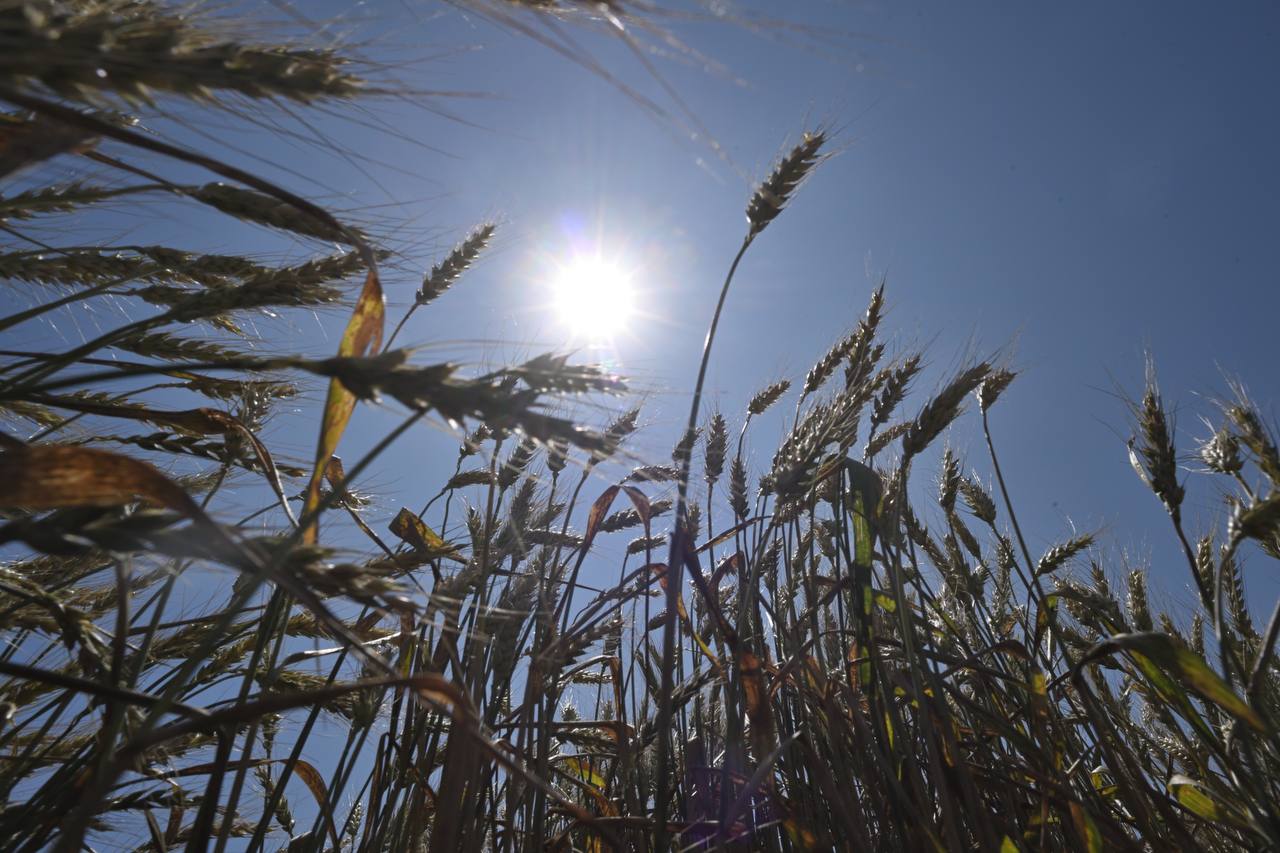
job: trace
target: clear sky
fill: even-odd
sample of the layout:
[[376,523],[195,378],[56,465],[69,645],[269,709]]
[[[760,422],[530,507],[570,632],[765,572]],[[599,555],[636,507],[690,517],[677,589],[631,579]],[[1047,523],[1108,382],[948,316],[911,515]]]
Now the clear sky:
[[[638,96],[535,41],[444,3],[380,2],[296,4],[373,59],[393,58],[405,89],[472,93],[423,99],[385,99],[364,112],[317,121],[309,140],[333,140],[341,156],[312,143],[273,148],[259,171],[349,210],[409,256],[386,280],[391,324],[399,319],[425,269],[476,223],[495,216],[501,224],[494,250],[454,290],[411,320],[398,343],[428,345],[421,358],[498,363],[573,344],[583,360],[603,358],[648,396],[639,451],[663,462],[684,416],[704,333],[723,273],[744,233],[744,202],[782,147],[816,124],[835,130],[835,152],[748,254],[731,294],[709,376],[707,403],[737,420],[751,392],[779,377],[799,379],[831,342],[855,324],[875,283],[888,277],[886,328],[895,347],[926,346],[930,366],[917,387],[923,395],[965,359],[997,353],[1023,374],[995,411],[995,433],[1033,550],[1084,530],[1099,530],[1110,567],[1152,563],[1154,603],[1173,608],[1192,599],[1159,504],[1132,474],[1126,455],[1127,415],[1116,388],[1139,393],[1146,349],[1155,354],[1166,399],[1179,402],[1182,447],[1208,432],[1198,418],[1229,377],[1240,377],[1273,421],[1280,388],[1274,352],[1280,309],[1275,280],[1280,212],[1280,115],[1276,108],[1280,12],[1272,3],[1093,3],[1059,4],[904,2],[707,3],[710,7],[785,16],[788,27],[658,18],[659,33],[639,34],[651,72],[621,40],[563,24],[543,35],[596,63]],[[550,303],[547,271],[576,251],[594,252],[634,271],[639,312],[606,349],[571,342]],[[454,460],[454,442],[436,431],[414,433],[367,481],[385,518],[433,493]],[[270,327],[273,348],[332,353],[344,315]],[[362,407],[341,453],[352,459],[399,418]],[[314,447],[310,423],[283,417],[269,438],[304,459]],[[962,427],[951,441],[985,475],[988,468],[980,441]],[[1280,590],[1256,564],[1246,575],[1253,599],[1269,604]],[[779,425],[765,423],[755,439],[755,463],[767,464]],[[1216,494],[1192,490],[1192,513],[1218,511]],[[197,236],[215,245],[232,237],[213,231]]]
[[[1146,349],[1154,353],[1167,399],[1178,401],[1183,440],[1208,433],[1198,418],[1229,377],[1240,377],[1272,418],[1280,392],[1274,349],[1280,305],[1275,273],[1280,219],[1280,118],[1274,105],[1280,11],[1268,4],[1114,3],[1057,4],[813,2],[759,5],[801,27],[788,30],[665,20],[691,52],[650,56],[660,83],[621,42],[565,28],[582,51],[672,116],[660,119],[601,78],[537,44],[461,12],[365,3],[349,32],[377,31],[367,52],[394,45],[438,57],[402,72],[414,87],[476,90],[490,97],[437,102],[464,123],[412,109],[394,110],[397,130],[436,149],[428,152],[386,134],[369,137],[378,158],[409,173],[388,179],[391,196],[407,205],[424,262],[487,215],[502,221],[497,250],[445,298],[410,321],[405,342],[452,342],[440,351],[477,359],[508,360],[566,340],[546,294],[546,266],[584,244],[637,269],[641,311],[607,355],[651,397],[645,415],[649,438],[638,445],[661,458],[677,432],[720,278],[742,235],[744,201],[782,146],[816,123],[836,129],[838,150],[750,252],[731,294],[710,373],[708,399],[733,417],[765,381],[798,376],[857,319],[875,282],[888,276],[888,329],[899,346],[926,345],[931,367],[918,389],[925,392],[966,357],[999,351],[1024,374],[998,408],[995,427],[1013,492],[1032,531],[1033,549],[1080,530],[1101,529],[1110,565],[1153,563],[1157,604],[1189,603],[1188,579],[1172,548],[1160,506],[1131,473],[1126,456],[1127,417],[1115,389],[1139,392]],[[661,83],[668,84],[724,151],[723,158],[680,128],[687,120]],[[380,193],[339,167],[325,182],[375,205]],[[962,429],[952,439],[980,471],[988,470],[980,443]],[[379,474],[382,487],[421,492],[416,475],[394,470]],[[1247,574],[1253,596],[1270,603],[1276,590],[1259,569]],[[1217,511],[1217,495],[1192,490],[1195,510]],[[435,438],[412,438],[425,459],[435,458]],[[415,281],[391,285],[393,303],[408,298]],[[768,463],[767,428],[757,439],[757,464]],[[356,434],[375,435],[368,415]]]

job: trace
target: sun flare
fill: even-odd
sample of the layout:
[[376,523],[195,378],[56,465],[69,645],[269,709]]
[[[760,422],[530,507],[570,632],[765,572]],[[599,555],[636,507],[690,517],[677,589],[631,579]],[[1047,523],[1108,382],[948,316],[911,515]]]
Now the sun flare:
[[612,262],[595,255],[581,255],[571,259],[558,270],[553,282],[553,300],[556,313],[561,323],[576,337],[594,340],[603,340],[611,338],[623,330],[630,321],[635,310],[635,301],[630,274]]

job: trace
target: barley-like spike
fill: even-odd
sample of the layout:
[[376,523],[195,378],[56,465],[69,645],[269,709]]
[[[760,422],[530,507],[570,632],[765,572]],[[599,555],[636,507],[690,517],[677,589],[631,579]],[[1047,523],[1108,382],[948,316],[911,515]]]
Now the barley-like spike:
[[352,806],[350,812],[345,821],[340,836],[341,841],[350,838],[353,843],[356,839],[356,835],[359,830],[363,816],[363,804],[357,800]]
[[1113,598],[1109,582],[1106,573],[1100,564],[1095,561],[1091,561],[1090,566],[1090,581],[1094,589],[1101,595],[1109,598]]
[[959,483],[959,489],[971,513],[977,518],[990,525],[994,523],[997,513],[995,503],[990,495],[976,479],[966,478]]
[[1006,369],[999,369],[992,372],[978,387],[977,395],[980,411],[986,413],[1016,377],[1016,373]]
[[459,452],[460,458],[465,458],[479,452],[484,442],[492,438],[492,431],[486,423],[481,423],[470,434],[465,436],[460,445]]
[[168,280],[172,273],[149,258],[122,252],[102,252],[94,250],[70,250],[56,253],[33,254],[28,252],[0,253],[0,278],[49,285],[67,285],[90,286],[108,282],[149,281]]
[[[255,677],[263,688],[301,692],[314,691],[326,685],[326,679],[320,676],[295,670],[273,670],[269,675],[264,669]],[[354,714],[356,700],[355,693],[345,693],[321,703],[321,707],[328,712],[350,720]]]
[[1240,439],[1254,455],[1258,465],[1271,481],[1273,487],[1280,487],[1280,452],[1258,413],[1245,395],[1242,388],[1237,388],[1238,403],[1227,407],[1227,413],[1240,432]]
[[757,492],[760,497],[774,494],[775,490],[772,474],[767,473],[762,475],[758,478],[757,485]]
[[1128,631],[1128,624],[1118,602],[1106,591],[1093,588],[1072,580],[1054,579],[1058,590],[1068,592],[1064,597],[1069,613],[1082,625],[1102,635],[1109,635],[1118,631]]
[[602,462],[613,456],[623,441],[638,429],[639,407],[635,407],[623,413],[607,426],[602,436],[602,446],[593,453],[589,464],[593,466]]
[[471,233],[425,275],[422,284],[415,297],[417,305],[425,305],[433,301],[445,292],[467,270],[486,247],[497,226],[492,223],[485,223]]
[[[615,532],[642,524],[643,520],[635,508],[628,508],[616,512],[605,518],[598,528],[601,533]],[[672,508],[672,501],[665,499],[650,503],[650,518],[662,516]]]
[[686,431],[680,440],[673,449],[671,456],[673,462],[676,467],[680,467],[690,459],[693,450],[703,430],[699,427],[695,427]]
[[582,537],[570,531],[561,531],[557,529],[535,528],[523,531],[523,535],[527,542],[533,545],[559,547],[573,549],[580,547],[583,541]]
[[1229,533],[1233,540],[1248,538],[1258,541],[1265,548],[1273,544],[1275,539],[1280,532],[1280,493],[1273,493],[1263,498],[1246,504],[1240,502],[1236,505],[1229,522]]
[[961,404],[965,397],[974,390],[990,371],[990,366],[985,361],[961,372],[935,397],[927,403],[904,438],[903,449],[906,456],[913,456],[924,450],[959,414]]
[[948,566],[949,560],[928,530],[910,513],[904,513],[903,518],[904,524],[908,537],[925,552],[934,566],[940,571],[945,571]]
[[864,457],[871,460],[894,441],[906,434],[912,426],[912,422],[906,421],[891,426],[876,432],[868,441],[864,450]]
[[778,570],[780,563],[780,558],[783,541],[781,537],[772,537],[760,558],[759,574],[764,580],[767,589],[776,596],[778,581]]
[[[253,453],[241,454],[233,452],[226,442],[205,441],[193,436],[187,436],[170,433],[159,432],[148,435],[136,436],[123,436],[101,435],[93,437],[92,441],[128,444],[152,451],[195,456],[233,465],[252,471],[260,471],[260,462]],[[306,473],[303,469],[277,462],[276,467],[281,474],[292,477],[302,476]]]
[[543,403],[539,392],[518,387],[518,378],[501,371],[475,380],[457,377],[457,366],[449,363],[421,366],[406,364],[408,353],[403,350],[393,350],[366,357],[336,357],[319,360],[289,359],[287,365],[318,375],[336,379],[359,399],[374,399],[380,395],[389,396],[408,408],[420,411],[433,409],[441,416],[459,424],[470,418],[487,423],[491,430],[518,430],[543,443],[558,438],[590,451],[592,466],[612,456],[623,439],[635,430],[639,410],[632,410],[621,417],[603,434],[588,430],[562,418],[546,414],[539,410]]
[[243,281],[255,276],[273,272],[272,268],[237,255],[199,254],[174,249],[169,246],[135,246],[135,251],[155,261],[177,278],[211,286],[223,285],[235,280]]
[[874,339],[883,315],[884,297],[886,282],[883,278],[880,284],[873,292],[861,324],[866,331],[868,341]]
[[954,511],[949,511],[948,516],[948,522],[956,537],[969,553],[977,560],[981,561],[983,557],[980,545],[975,537],[962,520]]
[[997,564],[1001,571],[1008,575],[1016,565],[1016,559],[1010,538],[1002,534],[996,533],[996,556]]
[[567,463],[567,444],[561,440],[553,439],[547,443],[546,468],[553,475],[558,475],[564,468]]
[[214,28],[189,10],[169,9],[157,3],[140,0],[133,2],[97,2],[85,4],[32,3],[29,13],[8,15],[5,39],[26,49],[7,51],[0,62],[0,81],[11,82],[37,80],[62,96],[92,101],[105,93],[148,104],[157,90],[204,101],[217,91],[233,92],[254,99],[282,97],[305,104],[320,99],[347,99],[362,91],[362,80],[345,70],[346,60],[331,51],[242,43],[226,37],[211,37]]
[[[277,798],[273,816],[282,829],[292,837],[294,830],[295,822],[287,799],[283,794]],[[275,784],[268,767],[260,766],[255,769],[255,774],[263,788],[264,796],[263,802],[270,801],[275,790]]]
[[193,376],[181,384],[187,389],[218,400],[233,400],[241,398],[247,393],[261,393],[275,399],[289,399],[297,396],[298,390],[296,386],[286,382],[263,380],[246,380],[226,379],[205,375]]
[[57,413],[45,406],[21,400],[11,400],[0,403],[0,411],[12,416],[27,419],[42,427],[50,427],[63,424],[67,421],[67,417]]
[[79,182],[41,187],[20,192],[8,197],[0,196],[0,219],[28,219],[41,214],[71,212],[85,205],[147,189],[146,187],[124,187],[112,188],[89,186]]
[[729,501],[736,519],[740,521],[747,517],[749,510],[747,490],[747,475],[746,468],[740,457],[735,457],[731,464],[730,475]]
[[812,527],[807,527],[797,542],[788,562],[789,573],[794,581],[798,580],[809,573],[809,553],[814,541],[815,532]]
[[944,511],[951,512],[954,508],[961,479],[960,464],[948,446],[944,451],[941,471],[939,475],[939,486],[938,501],[939,505]]
[[692,537],[691,541],[696,541],[701,531],[701,506],[695,502],[691,502],[687,508],[686,517],[686,530]]
[[674,482],[679,476],[679,469],[673,466],[665,465],[650,465],[636,468],[625,478],[625,482],[653,482],[657,483],[668,482]]
[[1171,425],[1162,403],[1153,368],[1149,365],[1146,390],[1137,411],[1140,440],[1136,449],[1143,464],[1139,472],[1144,474],[1148,485],[1175,518],[1179,515],[1185,492],[1177,477],[1177,462]]
[[1199,453],[1201,459],[1212,472],[1231,475],[1240,472],[1243,468],[1244,462],[1240,454],[1239,440],[1227,428],[1221,428],[1213,436],[1201,443]]
[[821,130],[805,134],[801,142],[779,161],[768,178],[758,186],[748,205],[746,214],[749,225],[748,240],[755,239],[781,211],[800,184],[819,161],[821,149],[826,139],[825,132]]
[[1093,544],[1094,538],[1091,534],[1085,534],[1056,545],[1050,548],[1040,559],[1036,568],[1036,575],[1045,575],[1057,570],[1073,557]]
[[705,456],[705,477],[708,484],[713,485],[717,482],[723,471],[727,447],[728,435],[726,422],[722,415],[717,412],[712,416],[707,432],[707,439],[704,446]]
[[894,411],[904,398],[909,384],[920,369],[921,360],[919,355],[912,355],[890,371],[883,382],[879,393],[874,400],[872,407],[871,427],[873,431],[888,421]]
[[565,509],[566,505],[560,502],[548,502],[543,504],[531,523],[531,526],[536,527],[545,528],[549,527],[558,519]]
[[[874,291],[851,347],[847,354],[845,373],[845,387],[850,388],[860,386],[876,367],[884,351],[884,345],[875,343],[879,323],[882,317],[885,285],[883,280],[879,287]],[[875,393],[873,388],[866,393]]]
[[666,534],[661,534],[651,537],[639,537],[628,544],[626,552],[629,555],[633,555],[643,553],[647,550],[655,550],[667,544],[668,538]]
[[524,472],[537,451],[538,445],[534,439],[526,436],[520,442],[505,462],[501,465],[497,474],[496,483],[500,491],[506,491]]
[[[1212,588],[1215,571],[1214,546],[1214,537],[1211,532],[1202,536],[1197,542],[1193,570],[1196,576],[1197,588],[1201,590],[1208,590]],[[1212,606],[1210,602],[1203,602],[1208,606]]]
[[1252,616],[1249,610],[1243,581],[1238,562],[1232,552],[1227,551],[1224,545],[1219,558],[1224,561],[1223,572],[1226,582],[1227,607],[1232,619],[1232,626],[1239,637],[1249,641],[1256,640],[1257,636]]
[[252,431],[258,431],[264,424],[271,411],[274,399],[262,389],[250,386],[246,388],[238,401],[234,416]]
[[160,285],[140,289],[136,294],[152,304],[173,306],[174,319],[180,321],[204,319],[229,313],[273,306],[299,306],[322,305],[341,300],[343,292],[329,285],[356,273],[365,265],[357,251],[308,261],[304,264],[277,269],[263,269],[244,278],[242,283],[232,287],[213,287],[200,292]]
[[1193,615],[1190,633],[1189,645],[1193,652],[1202,658],[1205,656],[1204,629],[1204,620],[1199,612]]
[[869,399],[885,382],[889,375],[886,371],[881,371],[872,378],[872,373],[886,349],[883,343],[865,344],[863,339],[859,341],[847,361],[844,375],[846,390],[858,389],[857,394],[860,400]]
[[1148,603],[1145,573],[1140,569],[1135,569],[1128,574],[1127,579],[1128,593],[1126,607],[1131,624],[1136,631],[1151,631],[1153,627],[1153,622]]
[[[537,494],[538,482],[532,477],[527,477],[522,480],[520,485],[511,501],[508,516],[507,526],[511,528],[515,539],[519,541],[521,532],[530,526],[530,517]],[[522,557],[527,554],[527,547],[517,548],[517,553]]]
[[748,413],[753,416],[762,414],[769,408],[789,390],[791,384],[789,380],[782,380],[766,386],[752,397],[747,408]]
[[188,361],[214,361],[239,357],[245,354],[222,345],[206,341],[184,338],[164,332],[136,333],[113,343],[114,347],[145,357],[167,360]]
[[228,215],[245,221],[267,226],[328,242],[348,244],[357,232],[349,228],[345,231],[336,229],[294,206],[264,193],[219,182],[184,189],[185,194]]
[[[243,286],[269,289],[304,289],[347,280],[364,271],[364,261],[359,252],[350,251],[313,259],[295,266],[262,269],[242,276]],[[376,257],[380,260],[387,258],[387,252],[376,252]]]
[[215,318],[228,313],[274,307],[307,307],[338,302],[343,296],[342,290],[306,280],[293,279],[287,276],[276,276],[267,282],[215,288],[194,292],[159,286],[144,288],[136,293],[152,304],[171,305],[170,318],[176,322],[190,322]]
[[814,366],[808,371],[802,390],[802,396],[808,396],[821,387],[840,364],[854,352],[864,331],[860,328],[842,339],[832,346]]
[[517,379],[531,390],[541,393],[564,395],[578,395],[592,393],[619,394],[626,392],[626,384],[621,378],[597,365],[568,363],[568,356],[546,353],[517,366],[503,369],[500,375]]

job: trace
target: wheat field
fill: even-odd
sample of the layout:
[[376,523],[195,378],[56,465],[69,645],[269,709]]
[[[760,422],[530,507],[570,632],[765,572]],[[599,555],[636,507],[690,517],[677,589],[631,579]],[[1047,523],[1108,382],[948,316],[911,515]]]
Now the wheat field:
[[[257,42],[230,19],[151,0],[0,0],[0,280],[17,298],[0,320],[0,558],[0,847],[6,850],[384,851],[825,850],[1254,850],[1280,847],[1280,617],[1259,622],[1247,607],[1241,560],[1280,559],[1280,453],[1260,407],[1234,388],[1203,444],[1178,435],[1152,371],[1132,405],[1131,466],[1164,510],[1199,601],[1190,613],[1153,612],[1140,569],[1117,590],[1089,532],[1037,553],[1028,547],[999,464],[1000,398],[1017,391],[1018,372],[998,357],[970,359],[930,394],[915,388],[926,354],[886,347],[884,284],[853,327],[802,376],[769,382],[740,410],[708,411],[702,393],[734,277],[839,145],[826,127],[801,128],[727,228],[742,234],[707,329],[684,433],[668,458],[641,458],[629,450],[645,420],[624,376],[557,352],[475,369],[395,345],[407,320],[464,282],[502,225],[483,222],[431,265],[404,313],[390,317],[382,289],[399,249],[319,202],[147,130],[146,117],[173,100],[197,110],[339,109],[377,93],[379,68],[305,43]],[[306,246],[306,261],[199,252],[176,245],[84,245],[76,226],[103,206],[144,212],[159,199]],[[370,523],[368,470],[398,454],[397,439],[433,423],[459,436],[451,478],[423,485],[387,526]],[[316,356],[253,346],[252,317],[322,310],[340,312],[347,324],[337,352]],[[11,350],[11,342],[61,311],[101,307],[119,322],[76,345]],[[323,395],[318,418],[301,425],[315,454],[299,463],[259,438],[268,419],[308,393]],[[1196,531],[1183,516],[1188,457],[1218,488],[1221,524]],[[336,457],[343,432],[378,399],[401,421],[360,456]],[[594,4],[475,3],[490,15],[595,16]],[[987,481],[945,439],[962,418],[976,428]],[[788,407],[787,429],[767,453],[752,420]],[[660,19],[661,8],[625,2],[598,5],[640,26]],[[70,237],[63,245],[31,246],[25,229],[50,222]],[[233,478],[263,500],[251,513],[225,493]],[[200,605],[175,592],[196,577],[215,593]],[[602,399],[621,413],[599,419]]]

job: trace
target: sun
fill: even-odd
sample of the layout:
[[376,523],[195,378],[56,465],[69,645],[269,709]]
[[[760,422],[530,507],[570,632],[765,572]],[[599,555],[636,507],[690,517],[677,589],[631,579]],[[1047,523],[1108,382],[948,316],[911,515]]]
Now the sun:
[[598,341],[611,339],[627,327],[635,312],[635,297],[630,274],[617,264],[598,255],[579,255],[570,259],[557,270],[552,282],[552,301],[559,320],[575,338]]

